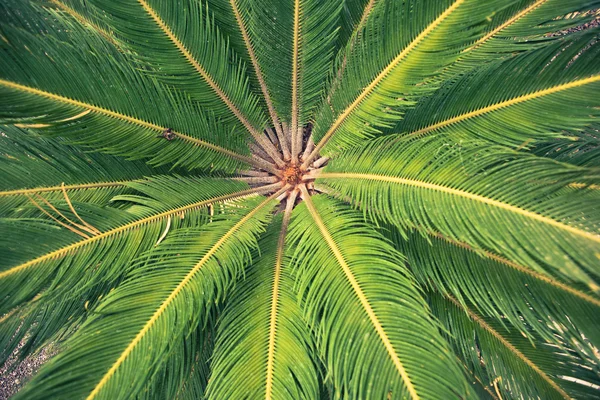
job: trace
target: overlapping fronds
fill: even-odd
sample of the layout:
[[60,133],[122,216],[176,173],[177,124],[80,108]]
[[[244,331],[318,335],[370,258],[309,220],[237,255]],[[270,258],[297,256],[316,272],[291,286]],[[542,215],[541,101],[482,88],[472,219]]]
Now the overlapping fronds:
[[494,388],[496,393],[504,398],[585,399],[592,399],[596,397],[597,392],[591,385],[598,382],[598,377],[594,372],[579,365],[573,354],[565,353],[549,345],[534,346],[518,332],[509,332],[496,323],[484,318],[468,308],[462,309],[455,300],[445,299],[439,295],[431,294],[429,298],[435,314],[452,335],[450,339],[457,353],[471,371],[486,385]]
[[263,230],[273,205],[273,199],[256,198],[247,201],[234,213],[222,216],[201,230],[195,229],[182,231],[142,257],[123,284],[109,294],[95,312],[65,345],[66,349],[41,370],[32,385],[19,393],[18,397],[30,399],[43,398],[57,394],[70,397],[105,398],[127,398],[146,384],[147,378],[169,358],[171,342],[187,335],[203,323],[210,308],[223,297],[233,278],[239,275],[248,262],[251,250],[257,246],[256,237]]
[[[154,210],[149,207],[143,212],[131,213],[113,208],[101,208],[80,204],[79,210],[89,224],[98,228],[100,233],[87,238],[68,233],[70,240],[66,246],[64,240],[59,241],[49,234],[50,245],[31,246],[31,254],[24,252],[19,257],[24,260],[5,265],[0,272],[0,291],[2,295],[2,311],[7,311],[33,296],[52,280],[64,290],[72,291],[87,284],[81,279],[82,271],[97,271],[88,275],[88,279],[96,282],[113,281],[124,274],[124,268],[136,254],[153,246],[160,237],[169,216],[179,218],[181,213],[207,206],[212,203],[260,191],[251,189],[243,190],[245,183],[220,180],[206,180],[187,187],[187,199],[182,198],[182,194],[173,196],[174,202],[164,204]],[[15,240],[25,240],[27,229],[20,237],[15,230]],[[175,194],[178,179],[169,187]],[[91,212],[83,214],[86,209]]]
[[387,2],[374,9],[366,24],[360,40],[354,46],[354,51],[348,55],[347,64],[338,88],[320,109],[315,119],[314,136],[316,141],[320,141],[318,151],[326,145],[329,153],[336,148],[359,144],[362,139],[378,132],[378,128],[387,126],[400,118],[404,109],[431,88],[425,82],[441,69],[455,60],[463,50],[480,35],[483,23],[503,2],[493,1],[482,2],[465,0],[450,1],[427,1]]
[[211,367],[212,372],[206,398],[218,399],[234,398],[318,399],[319,389],[316,369],[311,358],[312,348],[312,335],[302,316],[293,287],[294,281],[288,264],[283,261],[282,225],[280,219],[274,222],[260,242],[261,258],[251,266],[244,280],[227,300],[228,304],[220,320],[216,346]]
[[523,154],[481,142],[459,143],[447,141],[442,137],[394,144],[395,136],[377,140],[348,152],[331,163],[320,176],[319,180],[338,191],[341,196],[348,196],[371,216],[385,220],[403,228],[420,227],[435,231],[478,248],[489,249],[514,261],[543,273],[557,273],[565,278],[587,283],[592,290],[598,291],[597,281],[599,274],[597,254],[600,238],[596,222],[598,218],[597,191],[585,188],[564,190],[568,185],[579,182],[597,181],[598,177],[590,176],[588,170],[533,156]]
[[[556,344],[563,340],[587,350],[588,354],[593,355],[593,347],[588,346],[588,342],[597,347],[600,342],[595,315],[600,311],[600,298],[577,287],[540,274],[488,252],[479,252],[465,244],[446,239],[437,233],[419,233],[415,231],[409,232],[407,241],[392,230],[389,235],[393,238],[395,246],[406,255],[411,269],[419,282],[435,291],[453,296],[462,304],[469,303],[481,312],[494,318],[506,327],[515,328],[523,334],[529,336],[529,331],[533,330],[536,335]],[[556,337],[558,328],[561,333],[561,338]]]
[[598,118],[600,102],[589,101],[600,88],[600,67],[597,62],[600,46],[594,46],[584,51],[595,40],[596,32],[579,34],[567,43],[560,41],[503,62],[495,62],[449,83],[417,105],[394,130],[411,138],[438,134],[466,140],[473,138],[482,138],[515,148],[524,146],[539,139],[546,139],[560,135],[565,131],[581,130]]
[[594,19],[594,11],[600,4],[597,0],[586,1],[574,0],[522,0],[511,3],[507,2],[505,7],[493,15],[490,22],[486,27],[485,33],[466,49],[462,51],[458,60],[447,68],[440,76],[442,80],[450,78],[454,75],[500,58],[542,47],[555,40],[564,41],[567,32],[578,30],[586,23]]
[[[245,66],[239,62],[232,53],[226,40],[218,30],[212,18],[200,2],[186,2],[178,4],[155,1],[138,1],[130,0],[116,4],[110,1],[95,0],[90,2],[100,10],[117,37],[122,38],[137,56],[138,61],[151,70],[155,76],[168,84],[188,93],[205,107],[210,109],[219,117],[236,124],[240,129],[245,130],[255,138],[272,157],[276,157],[275,150],[261,133],[266,121],[256,96],[250,91],[245,73]],[[128,22],[133,19],[137,21],[134,27]],[[205,38],[200,41],[194,39],[199,37]]]
[[[74,142],[90,146],[95,150],[100,150],[136,159],[145,158],[156,164],[177,164],[192,168],[214,168],[231,170],[249,162],[248,151],[243,145],[245,138],[238,130],[217,122],[214,110],[203,111],[183,94],[170,91],[154,82],[150,77],[142,75],[133,62],[93,30],[81,26],[67,16],[59,14],[51,21],[40,17],[34,8],[19,7],[20,14],[9,10],[2,13],[2,35],[6,40],[0,42],[4,55],[0,61],[0,102],[1,106],[0,121],[7,123],[18,123],[47,133],[70,138]],[[27,22],[35,23],[44,35],[34,34],[18,26]],[[177,140],[168,141],[161,137],[166,129],[172,129]],[[25,46],[30,50],[21,55],[21,47]]]
[[0,8],[0,372],[22,370],[22,361],[46,351],[53,355],[33,377],[5,388],[0,378],[0,399],[15,394],[17,399],[370,399],[385,400],[597,398],[600,391],[600,241],[599,42],[600,0],[2,0]]
[[403,266],[404,258],[370,227],[362,222],[360,214],[335,201],[319,196],[313,196],[297,209],[291,224],[289,241],[296,245],[292,258],[304,310],[317,333],[319,350],[326,363],[327,371],[336,389],[335,396],[354,398],[397,398],[428,399],[451,398],[457,394],[463,396],[467,387],[459,368],[438,332],[436,324],[429,316],[429,312],[410,274]]

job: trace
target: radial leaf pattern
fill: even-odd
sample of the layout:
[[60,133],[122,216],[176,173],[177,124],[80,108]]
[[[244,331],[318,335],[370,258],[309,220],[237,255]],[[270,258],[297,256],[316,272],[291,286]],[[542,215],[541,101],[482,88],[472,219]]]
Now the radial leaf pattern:
[[205,0],[3,0],[0,5],[0,369],[7,374],[44,349],[53,356],[14,392],[0,387],[0,398],[31,399],[412,399],[591,399],[600,397],[600,180],[599,137],[600,41],[598,0]]

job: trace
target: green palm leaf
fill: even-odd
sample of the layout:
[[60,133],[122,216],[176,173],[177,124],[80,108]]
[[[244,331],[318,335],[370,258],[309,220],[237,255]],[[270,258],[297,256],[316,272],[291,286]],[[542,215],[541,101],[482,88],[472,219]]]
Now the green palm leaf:
[[[556,325],[561,326],[564,332],[560,341],[564,340],[572,344],[577,342],[581,348],[588,347],[588,340],[593,344],[600,343],[594,317],[600,306],[600,299],[576,287],[537,273],[526,267],[514,263],[488,252],[478,252],[466,244],[450,240],[437,233],[428,232],[425,236],[415,231],[408,233],[408,241],[396,234],[392,236],[395,244],[400,251],[407,255],[408,262],[417,279],[432,290],[453,296],[462,304],[468,302],[476,307],[479,311],[497,319],[505,326],[511,324],[523,334],[529,336],[528,331],[532,330],[549,342],[557,342],[556,333]],[[592,349],[588,348],[589,353],[593,353]]]
[[539,397],[552,399],[593,398],[595,390],[584,384],[570,382],[564,377],[576,377],[589,383],[597,381],[597,377],[571,360],[568,354],[556,352],[551,348],[535,348],[519,333],[515,334],[506,331],[467,308],[463,310],[455,299],[446,300],[438,295],[432,295],[431,300],[434,312],[453,334],[457,353],[467,362],[468,367],[485,382],[497,387],[504,395],[512,398],[517,397],[519,393],[529,398]]
[[[465,242],[477,248],[489,249],[512,260],[545,273],[556,273],[568,279],[584,282],[594,291],[598,290],[597,248],[600,243],[596,225],[587,223],[596,218],[597,191],[590,189],[563,190],[571,184],[596,178],[590,177],[587,170],[517,153],[490,145],[452,143],[440,138],[395,144],[393,137],[378,140],[349,152],[332,163],[319,176],[319,180],[339,192],[342,197],[348,196],[374,218],[388,221],[402,228],[421,227],[439,232],[453,239]],[[572,195],[577,197],[577,209],[569,206]],[[516,184],[529,188],[526,192],[514,190]]]
[[207,392],[207,398],[269,398],[312,399],[318,396],[317,376],[311,357],[310,331],[297,304],[289,265],[283,263],[284,242],[286,220],[283,224],[279,221],[274,222],[260,244],[262,256],[259,263],[252,265],[243,283],[232,293],[221,319],[212,366],[212,373]]
[[[395,129],[410,138],[436,134],[461,138],[470,137],[481,137],[506,145],[519,146],[540,139],[546,139],[566,131],[580,130],[594,121],[598,112],[598,104],[580,103],[600,88],[600,70],[597,63],[598,49],[594,47],[582,52],[594,39],[595,33],[580,34],[565,48],[565,43],[559,42],[509,60],[478,69],[441,89],[414,108]],[[477,95],[473,91],[476,87]]]
[[[465,391],[466,385],[443,340],[439,337],[436,325],[429,317],[427,308],[412,282],[412,278],[402,266],[402,256],[361,222],[359,216],[336,202],[319,197],[307,198],[306,207],[301,207],[290,228],[290,240],[298,246],[293,255],[293,264],[298,271],[298,286],[304,302],[303,307],[319,336],[318,346],[322,356],[328,360],[327,369],[336,388],[336,395],[354,398],[446,398]],[[360,351],[351,351],[357,345]],[[427,363],[428,369],[419,368]]]
[[[317,151],[328,145],[330,149],[355,145],[362,139],[378,132],[377,128],[387,126],[401,117],[400,108],[405,108],[430,89],[424,82],[431,78],[439,70],[458,58],[460,51],[479,35],[482,23],[500,4],[493,1],[483,3],[459,0],[419,4],[418,12],[410,12],[418,6],[411,3],[386,2],[373,10],[364,29],[363,39],[354,48],[340,83],[340,90],[336,90],[328,104],[321,107],[315,120],[314,138],[318,142]],[[444,39],[445,45],[441,48],[437,43]]]
[[[252,200],[238,212],[218,223],[210,224],[204,232],[196,230],[184,231],[140,260],[140,265],[116,291],[112,292],[81,329],[68,343],[69,349],[53,360],[37,378],[40,383],[20,393],[23,398],[42,398],[54,392],[76,396],[86,395],[90,398],[123,398],[138,391],[155,369],[167,360],[163,357],[172,339],[188,335],[202,320],[202,316],[215,300],[224,295],[230,276],[238,274],[247,262],[250,249],[256,245],[255,235],[259,233],[269,213],[269,205],[273,205],[272,198],[265,200],[259,198]],[[52,371],[62,365],[71,369],[86,383],[74,381],[70,378],[56,381]],[[84,362],[85,367],[73,365],[73,359],[80,359],[81,351],[88,358],[96,357],[96,363]],[[185,254],[174,265],[168,255],[174,253]],[[222,269],[219,261],[225,255],[228,259],[229,270]],[[96,352],[90,347],[89,334],[95,337]],[[110,354],[106,353],[106,345],[111,341]],[[192,308],[181,306],[190,303],[196,305]],[[143,374],[136,374],[139,370],[147,371]],[[187,314],[181,314],[184,309]]]

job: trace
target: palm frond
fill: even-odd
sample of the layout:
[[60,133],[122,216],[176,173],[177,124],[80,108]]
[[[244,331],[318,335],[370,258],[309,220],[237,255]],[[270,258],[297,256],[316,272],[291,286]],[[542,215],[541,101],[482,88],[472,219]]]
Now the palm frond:
[[209,11],[214,14],[216,22],[220,31],[224,33],[228,38],[231,46],[248,67],[248,74],[251,78],[250,82],[256,87],[254,93],[261,92],[279,141],[284,158],[288,160],[291,158],[289,146],[287,139],[280,122],[280,118],[275,107],[271,92],[274,88],[268,88],[258,55],[255,49],[255,44],[258,38],[253,38],[250,30],[251,14],[261,11],[244,0],[208,0],[208,7]]
[[449,294],[462,304],[471,303],[480,314],[489,316],[503,326],[512,326],[528,337],[530,329],[538,336],[549,342],[557,344],[556,326],[560,326],[564,340],[571,344],[577,344],[582,348],[588,347],[588,353],[593,353],[587,341],[598,348],[600,341],[595,318],[600,308],[600,299],[578,288],[534,272],[523,266],[517,265],[490,253],[478,252],[467,245],[451,241],[438,234],[413,231],[407,233],[408,241],[392,231],[388,234],[400,251],[407,256],[408,262],[415,277],[422,285],[442,294]]
[[301,151],[303,137],[302,128],[310,119],[318,103],[323,96],[328,69],[333,59],[336,37],[336,26],[341,8],[341,2],[329,0],[294,0],[294,16],[292,53],[291,100],[291,115],[292,159],[296,160]]
[[24,211],[31,205],[27,196],[35,196],[36,192],[51,202],[65,200],[65,194],[72,201],[96,204],[105,204],[116,195],[126,192],[125,183],[150,176],[168,173],[166,168],[153,168],[140,161],[127,161],[121,158],[99,153],[83,152],[79,148],[65,144],[62,139],[41,137],[18,127],[8,126],[0,126],[0,145],[1,149],[0,172],[3,177],[0,187],[0,213],[6,217],[29,217]]
[[588,175],[588,170],[482,143],[455,143],[439,138],[392,144],[395,140],[394,136],[380,139],[348,152],[328,165],[317,181],[326,184],[351,200],[376,219],[383,219],[402,228],[420,227],[439,232],[455,240],[465,242],[477,248],[491,250],[514,261],[543,273],[558,274],[567,279],[586,283],[594,291],[598,290],[597,250],[600,239],[598,228],[593,221],[597,220],[597,191],[585,188],[566,190],[570,184],[598,179]]
[[204,398],[204,394],[210,375],[210,359],[214,349],[215,333],[216,322],[219,317],[222,306],[218,305],[210,310],[200,325],[187,336],[181,336],[170,344],[165,361],[160,369],[156,371],[142,390],[137,394],[136,399],[152,399],[159,398],[180,400]]
[[215,351],[211,367],[212,371],[206,398],[218,399],[231,398],[244,398],[311,399],[318,398],[319,390],[317,375],[311,355],[312,351],[311,333],[303,319],[293,287],[294,281],[287,264],[283,262],[284,243],[287,223],[277,219],[259,243],[261,250],[261,259],[249,267],[248,273],[229,298],[220,323]]
[[432,320],[413,279],[403,265],[403,258],[371,228],[360,221],[360,215],[337,202],[318,196],[308,197],[305,190],[305,201],[295,214],[290,227],[289,240],[296,245],[292,262],[298,274],[297,283],[303,302],[303,307],[318,336],[318,347],[336,389],[335,397],[366,398],[407,398],[438,399],[464,395],[467,385],[458,366],[439,335],[436,323]]
[[594,16],[588,11],[597,8],[600,3],[596,0],[590,1],[570,0],[566,1],[554,0],[521,0],[508,5],[493,15],[484,35],[462,52],[458,60],[444,71],[438,79],[449,79],[454,75],[497,59],[501,57],[509,57],[517,53],[528,51],[542,47],[555,40],[561,41],[565,39],[565,34],[560,32],[569,32],[591,20]]
[[[256,236],[263,231],[273,205],[274,195],[267,199],[259,198],[248,200],[238,211],[208,225],[201,231],[196,229],[181,231],[142,258],[123,284],[109,294],[82,327],[65,345],[67,349],[45,366],[31,383],[16,396],[29,399],[43,398],[54,393],[91,399],[100,398],[127,398],[142,389],[147,380],[166,360],[171,341],[188,335],[202,323],[208,310],[224,296],[231,276],[239,275],[249,260],[250,250],[257,247]],[[227,258],[226,269],[221,262]],[[174,254],[180,254],[177,258],[169,257]]]
[[[467,364],[468,368],[484,382],[499,388],[505,398],[521,398],[569,399],[573,398],[592,399],[598,393],[583,382],[593,383],[597,381],[594,373],[578,365],[576,357],[558,351],[540,341],[535,347],[519,333],[511,333],[491,322],[486,320],[470,309],[460,305],[455,299],[447,300],[439,295],[431,294],[430,299],[434,313],[453,336],[451,340],[457,353]],[[564,379],[568,377],[578,377],[583,383],[577,383]]]
[[[312,154],[313,159],[322,149],[327,155],[334,149],[355,145],[365,138],[379,132],[379,128],[387,126],[401,117],[401,111],[430,89],[425,83],[441,69],[455,60],[463,49],[480,35],[483,21],[501,4],[496,1],[481,2],[465,0],[451,1],[387,2],[381,7],[376,7],[367,22],[364,33],[349,58],[345,73],[340,82],[340,89],[335,91],[328,104],[322,106],[316,116],[313,133],[315,140],[319,142]],[[304,167],[309,165],[310,160],[305,160]]]
[[[139,55],[137,60],[146,67],[151,69],[154,75],[166,83],[188,93],[205,107],[210,109],[219,117],[243,126],[276,162],[282,162],[273,146],[262,133],[266,120],[257,98],[250,90],[245,74],[245,68],[233,54],[226,41],[217,28],[213,20],[200,2],[184,2],[177,5],[156,1],[135,1],[131,0],[117,4],[103,0],[89,2],[98,8],[117,37],[121,38],[133,52]],[[129,23],[131,19],[137,20],[136,26],[132,27]],[[198,37],[207,39],[202,41],[193,40]]]
[[353,41],[352,37],[356,37],[363,28],[375,5],[381,1],[378,0],[345,0],[340,14],[339,35],[337,49],[341,49],[348,46]]
[[[232,127],[218,123],[213,112],[203,111],[183,95],[168,89],[143,76],[127,56],[117,50],[101,36],[63,15],[53,14],[51,22],[41,17],[39,11],[20,2],[19,6],[11,6],[7,12],[2,14],[2,34],[6,39],[0,45],[6,56],[0,60],[0,86],[2,111],[0,120],[5,123],[18,123],[60,136],[70,136],[75,142],[93,146],[95,150],[101,150],[128,157],[150,159],[153,164],[181,164],[194,168],[214,168],[231,170],[251,162],[243,145],[245,138]],[[39,35],[20,26],[34,25],[47,34]],[[167,141],[161,136],[170,129],[177,140]],[[31,50],[25,55],[19,54],[22,45]]]
[[581,130],[597,118],[600,103],[589,101],[600,87],[600,69],[597,62],[599,45],[584,50],[595,37],[597,33],[587,32],[576,36],[567,43],[558,42],[503,62],[493,63],[450,83],[417,105],[395,129],[412,138],[435,134],[452,135],[461,139],[482,138],[501,144],[516,147],[538,140],[559,136],[565,131]]
[[[92,237],[75,240],[76,236],[70,235],[70,243],[65,245],[52,239],[51,252],[42,245],[32,249],[32,254],[23,253],[17,246],[14,251],[27,260],[14,263],[10,262],[0,270],[0,291],[2,295],[2,312],[7,311],[32,297],[51,281],[60,282],[59,288],[73,292],[77,287],[85,286],[86,282],[77,283],[86,271],[97,271],[89,277],[101,281],[112,281],[123,275],[125,266],[141,251],[151,248],[157,241],[165,227],[168,217],[174,217],[219,202],[249,194],[261,192],[262,188],[242,190],[246,185],[242,183],[223,180],[204,181],[200,182],[192,180],[193,185],[180,185],[186,189],[187,198],[182,198],[182,194],[173,196],[176,203],[163,204],[157,209],[145,208],[135,214],[115,209],[101,208],[80,204],[80,210],[89,209],[90,213],[85,215],[86,220],[100,229],[101,233]],[[14,237],[22,240],[25,235]],[[174,189],[176,185],[170,184],[169,188]]]

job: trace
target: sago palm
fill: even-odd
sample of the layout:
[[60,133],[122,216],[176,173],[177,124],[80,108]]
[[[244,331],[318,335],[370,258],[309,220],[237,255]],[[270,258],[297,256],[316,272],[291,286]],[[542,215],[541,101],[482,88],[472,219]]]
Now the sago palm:
[[43,349],[54,355],[13,398],[20,399],[305,399],[328,398],[369,399],[523,399],[598,398],[600,394],[600,143],[600,46],[596,21],[600,1],[562,0],[3,0],[0,5],[0,166],[1,176],[0,355],[6,371]]

